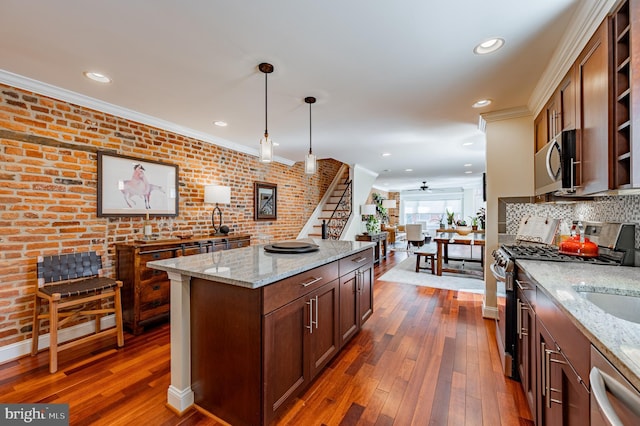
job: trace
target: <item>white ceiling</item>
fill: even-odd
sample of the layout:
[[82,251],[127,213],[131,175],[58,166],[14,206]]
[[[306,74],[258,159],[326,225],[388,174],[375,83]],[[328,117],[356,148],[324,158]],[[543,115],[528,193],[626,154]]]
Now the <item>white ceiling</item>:
[[[255,154],[264,129],[264,75],[257,70],[258,63],[270,62],[275,68],[268,81],[269,134],[278,145],[274,152],[283,162],[302,161],[309,145],[309,109],[303,98],[314,95],[319,100],[313,106],[313,151],[320,158],[330,157],[380,173],[375,186],[389,190],[416,188],[425,180],[433,187],[463,186],[480,181],[484,166],[484,134],[478,130],[479,113],[526,106],[574,13],[579,0],[462,0],[454,2],[418,0],[387,1],[375,0],[282,0],[260,1],[232,0],[112,0],[100,2],[91,0],[2,0],[0,19],[0,70],[123,108],[197,135],[205,139]],[[506,39],[505,47],[492,55],[478,56],[472,52],[475,45],[493,36]],[[97,71],[111,76],[113,83],[100,86],[82,76],[83,71]],[[472,109],[473,102],[490,97],[494,103],[486,109]],[[212,125],[216,119],[229,122],[225,129]]]

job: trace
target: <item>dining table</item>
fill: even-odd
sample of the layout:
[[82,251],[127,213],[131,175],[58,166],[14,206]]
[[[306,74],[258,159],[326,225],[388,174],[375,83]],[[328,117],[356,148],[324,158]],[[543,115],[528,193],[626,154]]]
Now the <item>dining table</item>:
[[[443,261],[448,264],[449,260],[461,260],[471,262],[480,262],[481,266],[484,266],[484,257],[485,233],[477,233],[473,232],[466,235],[462,235],[455,232],[439,232],[433,239],[437,244],[436,267],[436,275],[441,276],[443,272],[453,272],[457,273],[464,272],[457,268],[443,267]],[[474,246],[482,246],[480,259],[475,259],[471,256],[462,258],[458,257],[454,258],[448,256],[448,247],[450,244],[471,246],[471,251]]]

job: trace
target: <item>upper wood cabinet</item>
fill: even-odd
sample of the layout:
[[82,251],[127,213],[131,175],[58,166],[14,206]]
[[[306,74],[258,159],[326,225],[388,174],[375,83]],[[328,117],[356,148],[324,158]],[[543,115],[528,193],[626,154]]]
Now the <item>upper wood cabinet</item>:
[[564,130],[576,129],[576,101],[575,78],[575,67],[572,67],[567,74],[542,111],[534,121],[535,131],[535,151],[537,152]]
[[604,20],[588,42],[574,64],[534,122],[535,153],[542,148],[561,131],[575,128],[577,144],[576,151],[578,164],[576,174],[577,195],[591,195],[608,191],[640,187],[640,132],[632,130],[640,128],[640,0],[627,0],[621,2],[608,18]]
[[640,117],[638,113],[640,106],[640,79],[637,75],[640,71],[640,28],[638,0],[628,0],[620,4],[610,17],[611,55],[611,118],[612,124],[610,157],[610,186],[614,189],[622,189],[640,186],[640,171],[633,163],[633,153],[640,148],[639,137],[632,131],[632,127],[640,128]]
[[576,65],[577,84],[577,115],[579,123],[578,132],[578,156],[580,163],[578,169],[578,194],[590,194],[608,190],[608,176],[609,106],[609,75],[608,58],[609,60],[607,21],[605,20],[596,31],[578,58]]

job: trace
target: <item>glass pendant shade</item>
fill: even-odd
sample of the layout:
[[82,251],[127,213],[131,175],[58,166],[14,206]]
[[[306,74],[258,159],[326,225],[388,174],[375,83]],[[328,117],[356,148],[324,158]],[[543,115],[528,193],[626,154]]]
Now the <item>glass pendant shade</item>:
[[265,163],[269,163],[273,161],[273,145],[272,141],[268,136],[266,133],[260,141],[260,161]]
[[311,153],[310,153],[306,155],[305,162],[305,173],[308,174],[314,174],[316,171],[317,164],[317,160],[315,155]]

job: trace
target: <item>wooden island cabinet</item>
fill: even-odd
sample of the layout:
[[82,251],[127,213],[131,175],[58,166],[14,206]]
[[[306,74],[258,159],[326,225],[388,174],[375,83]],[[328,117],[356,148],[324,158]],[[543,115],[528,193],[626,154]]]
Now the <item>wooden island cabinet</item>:
[[250,235],[230,235],[221,237],[207,236],[195,238],[181,239],[138,241],[116,244],[116,269],[117,279],[123,281],[122,295],[123,315],[124,326],[135,335],[142,333],[145,326],[167,319],[169,315],[170,300],[169,293],[170,282],[166,272],[149,268],[145,265],[150,261],[173,258],[177,256],[182,256],[248,246],[250,242]]
[[194,404],[226,422],[235,425],[268,425],[283,414],[295,397],[305,390],[338,352],[360,329],[373,312],[373,276],[374,242],[315,240],[320,249],[314,252],[295,254],[267,253],[262,246],[252,246],[233,251],[235,256],[226,256],[213,271],[207,256],[201,255],[152,262],[149,266],[168,272],[171,282],[171,361],[172,383],[168,391],[168,405],[180,413]]

